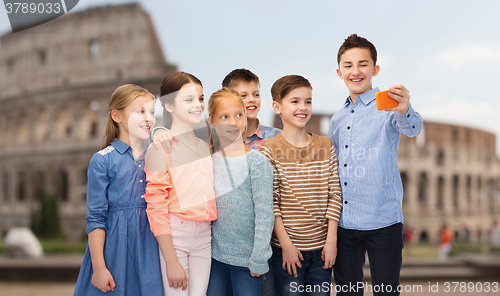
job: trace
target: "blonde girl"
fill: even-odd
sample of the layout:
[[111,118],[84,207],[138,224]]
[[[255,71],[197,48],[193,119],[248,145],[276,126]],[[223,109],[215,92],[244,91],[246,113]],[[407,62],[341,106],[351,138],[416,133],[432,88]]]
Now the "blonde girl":
[[119,87],[112,93],[101,150],[92,157],[88,170],[87,204],[88,208],[87,222],[88,244],[73,295],[102,295],[110,291],[115,295],[163,295],[157,242],[151,232],[146,212],[146,203],[143,198],[146,186],[144,168],[144,140],[148,139],[150,130],[155,124],[154,110],[155,96],[147,90],[136,85],[127,84]]
[[180,72],[168,75],[163,81],[161,87],[161,102],[164,109],[164,124],[177,139],[171,143],[171,152],[167,153],[163,147],[156,149],[152,145],[148,150],[146,157],[146,178],[148,183],[145,196],[148,206],[147,211],[152,230],[158,242],[164,287],[166,296],[178,295],[205,296],[210,272],[211,256],[211,222],[217,218],[213,182],[213,165],[208,144],[196,136],[193,130],[193,125],[201,121],[203,110],[203,91],[201,81],[191,74]]
[[274,222],[272,183],[273,179],[273,173],[271,165],[264,155],[244,145],[242,137],[246,125],[245,105],[238,93],[225,87],[211,95],[208,106],[209,114],[209,122],[214,130],[210,139],[213,156],[214,170],[214,188],[217,199],[217,207],[218,219],[212,223],[212,266],[207,296],[261,296],[261,282],[259,276],[269,271],[268,261],[272,253],[270,243]]

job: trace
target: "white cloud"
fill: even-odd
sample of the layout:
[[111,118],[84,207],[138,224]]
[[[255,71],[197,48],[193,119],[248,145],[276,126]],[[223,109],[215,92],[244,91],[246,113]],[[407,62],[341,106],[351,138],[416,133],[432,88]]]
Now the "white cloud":
[[450,67],[453,70],[463,69],[464,67],[480,63],[488,63],[488,65],[495,64],[500,64],[500,44],[473,44],[469,45],[461,45],[446,50],[437,55],[437,61],[444,66]]

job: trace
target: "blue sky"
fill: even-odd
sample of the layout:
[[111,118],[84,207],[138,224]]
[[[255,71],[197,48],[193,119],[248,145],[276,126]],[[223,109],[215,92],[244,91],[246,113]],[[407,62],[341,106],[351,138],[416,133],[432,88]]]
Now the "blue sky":
[[[449,1],[403,1],[384,0],[332,1],[256,0],[252,1],[226,0],[199,1],[185,0],[137,0],[151,16],[167,59],[183,70],[198,76],[204,83],[206,97],[219,88],[224,76],[235,68],[248,68],[260,77],[263,102],[260,116],[264,124],[271,124],[272,114],[270,88],[275,79],[288,74],[300,74],[309,79],[313,86],[313,110],[318,113],[332,113],[339,109],[348,94],[345,86],[335,73],[337,67],[336,53],[343,40],[352,33],[356,33],[374,42],[379,54],[380,73],[372,82],[382,90],[400,82],[410,90],[412,106],[427,120],[452,123],[484,129],[500,135],[500,55],[500,1]],[[75,10],[80,10],[97,5],[126,3],[133,1],[113,0],[81,0]],[[5,8],[0,6],[0,33],[9,32],[10,28]]]

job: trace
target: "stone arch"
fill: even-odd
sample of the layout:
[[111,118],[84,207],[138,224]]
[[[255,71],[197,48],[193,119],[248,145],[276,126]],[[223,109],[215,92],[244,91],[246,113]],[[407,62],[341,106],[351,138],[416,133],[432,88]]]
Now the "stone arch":
[[452,188],[453,196],[453,201],[452,199],[453,208],[456,210],[458,210],[459,206],[459,193],[460,179],[458,175],[454,175],[453,178],[453,190]]
[[426,173],[424,172],[423,172],[419,175],[418,188],[418,200],[420,205],[424,206],[427,204],[428,190],[428,178]]
[[61,107],[58,113],[56,124],[57,135],[57,139],[62,139],[66,138],[70,136],[72,132],[72,118],[71,109],[66,105]]
[[40,200],[41,192],[42,188],[43,189],[45,182],[45,177],[43,173],[44,172],[38,171],[34,174],[33,179],[34,177],[34,200]]
[[29,121],[28,116],[26,112],[22,112],[19,116],[19,123],[17,135],[17,144],[26,144],[29,140],[30,134]]
[[405,194],[408,189],[408,184],[409,180],[408,179],[408,174],[407,176],[406,172],[401,172],[400,174],[402,182],[403,190],[403,204],[406,204],[408,202],[407,199],[406,194]]
[[55,186],[55,190],[57,197],[59,200],[64,202],[68,201],[69,192],[68,176],[66,172],[67,171],[61,169],[61,170],[57,171],[56,175],[54,179]]
[[495,182],[493,178],[490,178],[488,181],[488,206],[490,210],[490,214],[494,215],[496,213],[495,204]]
[[41,108],[37,113],[36,121],[35,122],[35,126],[33,127],[34,131],[34,135],[35,141],[36,143],[40,143],[46,141],[48,138],[49,131],[48,126],[48,112],[45,108]]
[[437,154],[436,157],[436,165],[439,166],[443,166],[445,162],[445,154],[443,150],[441,149],[440,149]]
[[21,172],[18,172],[18,177],[16,181],[17,183],[16,197],[16,201],[18,201],[22,202],[26,200],[26,192],[25,187],[26,189],[25,178],[25,174],[22,170]]
[[419,238],[419,243],[429,243],[429,236],[427,230],[424,230],[420,233]]
[[437,190],[437,196],[436,207],[439,211],[443,211],[444,207],[444,198],[445,184],[446,186],[445,181],[443,176],[440,176],[439,175],[437,185],[438,183]]

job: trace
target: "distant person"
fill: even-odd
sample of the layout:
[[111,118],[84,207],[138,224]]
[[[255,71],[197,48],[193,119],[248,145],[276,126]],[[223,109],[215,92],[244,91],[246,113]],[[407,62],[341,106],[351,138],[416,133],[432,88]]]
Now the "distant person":
[[445,261],[448,257],[449,253],[451,250],[453,238],[453,232],[445,225],[443,225],[441,230],[440,232],[439,253],[439,260],[441,261]]
[[74,291],[74,296],[102,295],[107,292],[113,291],[112,295],[151,295],[160,296],[164,295],[158,249],[158,245],[151,231],[146,212],[146,201],[142,198],[145,193],[146,179],[144,168],[144,153],[146,149],[142,141],[148,139],[151,127],[155,124],[154,110],[155,96],[147,90],[135,85],[125,85],[116,89],[111,96],[104,138],[99,152],[95,153],[90,162],[88,170],[87,204],[88,208],[87,221],[88,244]]
[[151,227],[160,248],[160,258],[165,295],[203,296],[206,292],[210,275],[211,257],[211,222],[217,218],[213,180],[213,164],[209,147],[207,143],[195,135],[193,125],[200,122],[202,117],[202,108],[200,99],[203,95],[203,88],[200,80],[191,74],[183,72],[168,74],[161,84],[161,99],[164,110],[163,122],[177,139],[171,146],[171,152],[167,153],[164,148],[156,149],[150,145],[145,158],[145,168],[147,184],[145,198],[147,205],[147,212]]
[[[337,169],[337,161],[332,141],[328,137],[307,133],[305,127],[312,114],[312,86],[306,78],[296,75],[289,75],[278,79],[271,88],[274,111],[281,117],[283,124],[283,131],[274,137],[264,142],[260,150],[269,160],[273,168],[274,174],[273,190],[275,223],[274,228],[275,235],[273,240],[274,288],[277,296],[304,294],[294,292],[293,287],[309,285],[309,290],[313,287],[331,283],[333,265],[337,256],[337,227],[342,205],[342,199]],[[329,289],[316,290],[312,295],[330,296]]]
[[[375,96],[379,89],[372,87],[372,78],[378,74],[380,69],[377,63],[377,52],[375,46],[365,38],[352,34],[342,44],[337,54],[338,69],[337,74],[346,84],[349,94],[340,109],[331,119],[328,135],[333,141],[337,155],[344,204],[339,223],[338,238],[338,254],[334,269],[336,285],[347,286],[363,282],[363,267],[365,263],[365,254],[368,253],[373,285],[391,286],[393,293],[373,293],[377,295],[400,295],[397,291],[402,263],[403,235],[403,213],[402,209],[403,189],[399,170],[397,164],[397,154],[401,133],[411,137],[417,136],[424,125],[420,114],[414,110],[411,104],[409,91],[402,85],[394,85],[389,88],[389,97],[397,102],[399,106],[378,112]],[[336,295],[362,295],[362,290],[351,293],[340,292]]]
[[245,109],[245,103],[237,92],[226,87],[213,93],[208,104],[209,116],[208,120],[213,127],[213,132],[210,145],[214,164],[214,187],[215,191],[218,217],[212,224],[212,263],[207,296],[261,296],[261,281],[259,277],[269,271],[268,261],[271,257],[272,252],[270,244],[274,223],[273,200],[273,170],[269,162],[263,154],[251,149],[244,144],[242,136],[246,124]]
[[498,221],[495,220],[493,223],[490,236],[490,239],[492,247],[500,249],[500,227]]
[[406,254],[407,256],[411,256],[411,252],[412,246],[413,245],[414,233],[413,229],[409,226],[408,225],[404,225],[403,240],[404,238],[404,249],[406,250]]

